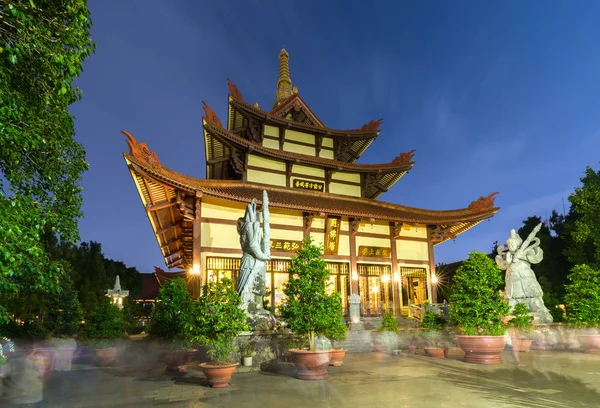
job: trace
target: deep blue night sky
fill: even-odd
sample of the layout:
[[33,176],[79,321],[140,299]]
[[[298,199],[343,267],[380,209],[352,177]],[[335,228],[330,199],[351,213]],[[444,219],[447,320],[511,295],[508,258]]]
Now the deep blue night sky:
[[273,104],[278,68],[277,55],[283,45],[290,54],[291,77],[301,96],[329,128],[355,128],[383,116],[382,133],[359,161],[363,163],[388,162],[400,153],[416,148],[415,167],[381,200],[428,209],[461,209],[480,196],[500,191],[496,204],[503,208],[495,217],[451,241],[435,247],[436,263],[464,259],[472,249],[489,251],[494,240],[502,241],[530,215],[548,216],[553,208],[560,211],[588,164],[597,169],[600,149],[600,90],[599,3],[590,1],[568,2],[501,1],[374,2],[352,1],[272,1],[90,0],[93,25],[92,35],[98,46],[77,83],[86,94],[71,110],[76,117],[77,139],[86,147],[90,170],[83,176],[85,217],[80,223],[81,239],[101,242],[105,255],[147,272],[165,264],[121,153],[128,149],[120,130],[127,130],[157,153],[163,165],[194,177],[205,177],[201,100],[205,100],[224,121],[227,117],[227,77],[237,85],[245,99],[267,109]]

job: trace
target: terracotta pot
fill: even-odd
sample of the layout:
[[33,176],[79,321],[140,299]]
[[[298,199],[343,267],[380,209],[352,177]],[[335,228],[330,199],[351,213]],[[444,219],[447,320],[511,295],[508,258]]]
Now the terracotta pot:
[[343,364],[343,360],[345,356],[346,350],[342,349],[333,349],[331,350],[330,351],[330,360],[329,365],[332,366],[342,366]]
[[205,376],[207,377],[208,385],[213,388],[224,388],[230,385],[232,375],[235,371],[236,367],[239,363],[235,363],[226,365],[210,365],[206,363],[202,363],[200,366]]
[[533,341],[531,340],[523,339],[519,339],[518,342],[518,351],[521,352],[530,352],[530,349]]
[[407,346],[407,354],[410,355],[414,355],[416,354],[417,346],[413,344],[411,344]]
[[304,380],[319,380],[328,378],[327,366],[329,365],[330,359],[330,350],[320,350],[314,351],[294,349],[289,351],[292,355],[294,364],[298,370],[298,378]]
[[577,338],[584,349],[584,353],[596,353],[600,345],[600,334],[589,334],[585,335],[578,335]]
[[444,350],[443,348],[435,347],[425,347],[424,349],[425,353],[431,357],[436,358],[444,358],[445,356]]
[[179,373],[187,372],[188,365],[192,358],[192,354],[185,351],[166,351],[163,356],[163,360],[166,365],[166,371],[173,372],[181,372]]
[[113,347],[108,347],[110,348],[95,349],[96,359],[96,365],[104,367],[104,366],[108,366],[115,363],[116,359],[117,352],[117,348]]
[[456,339],[459,346],[465,353],[465,362],[480,364],[501,364],[502,362],[501,354],[505,347],[505,343],[504,336],[456,336]]

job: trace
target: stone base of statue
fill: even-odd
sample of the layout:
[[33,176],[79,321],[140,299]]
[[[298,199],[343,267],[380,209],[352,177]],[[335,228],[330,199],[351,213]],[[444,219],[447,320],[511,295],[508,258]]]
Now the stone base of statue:
[[250,302],[247,307],[246,312],[248,324],[253,331],[265,331],[272,330],[275,326],[276,321],[274,316],[268,311],[263,308],[262,305],[258,305],[254,302]]
[[524,299],[509,299],[509,304],[512,308],[518,303],[522,303],[526,305],[529,310],[531,315],[533,319],[532,323],[535,325],[543,325],[548,324],[553,322],[553,318],[549,310],[545,306],[544,301],[540,298],[528,298]]

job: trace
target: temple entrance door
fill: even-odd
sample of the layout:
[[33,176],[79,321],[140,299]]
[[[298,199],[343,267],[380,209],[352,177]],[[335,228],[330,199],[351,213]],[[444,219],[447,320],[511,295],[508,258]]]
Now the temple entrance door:
[[426,283],[424,278],[410,277],[408,280],[408,285],[411,290],[410,293],[410,298],[411,304],[423,304],[427,300]]
[[400,267],[401,283],[402,307],[402,314],[406,315],[410,315],[409,307],[412,305],[421,305],[428,300],[427,287],[427,274],[425,268]]
[[391,267],[388,265],[374,265],[361,264],[357,265],[359,276],[359,290],[363,315],[368,316],[380,316],[386,311],[391,311],[393,307],[393,297],[391,279]]

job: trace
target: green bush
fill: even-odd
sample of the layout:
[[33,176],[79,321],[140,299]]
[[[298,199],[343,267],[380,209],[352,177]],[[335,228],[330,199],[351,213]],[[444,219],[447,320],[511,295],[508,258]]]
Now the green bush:
[[72,281],[67,273],[64,279],[61,283],[61,293],[50,295],[49,309],[48,314],[44,321],[44,325],[47,331],[54,337],[71,337],[78,332],[83,315],[83,310],[78,299],[78,293],[74,290]]
[[566,308],[566,321],[576,327],[594,327],[600,325],[600,270],[596,270],[584,264],[574,266],[567,278],[572,282],[565,286],[566,292],[565,298]]
[[500,293],[503,283],[501,270],[485,253],[472,251],[469,257],[457,271],[453,280],[453,291],[450,301],[450,316],[452,321],[464,335],[482,335],[501,336],[504,332],[504,325],[500,317],[508,315],[510,308]]
[[203,294],[198,300],[192,311],[191,320],[186,324],[187,336],[191,342],[201,344],[207,347],[207,356],[212,364],[229,364],[232,360],[232,355],[235,351],[235,338],[243,331],[249,329],[245,312],[240,308],[241,300],[231,279],[223,278],[220,282],[207,284],[203,288]]
[[394,316],[391,312],[385,312],[382,318],[382,322],[381,325],[378,330],[381,332],[388,331],[393,332],[397,332],[398,330],[398,325],[396,320]]
[[525,304],[521,303],[517,303],[514,307],[512,312],[513,318],[508,322],[513,326],[521,332],[525,332],[530,331],[533,327],[532,318],[529,313],[529,310]]
[[429,309],[426,312],[419,326],[422,328],[433,330],[440,330],[444,326],[445,320],[433,310]]
[[323,254],[322,248],[314,244],[311,237],[307,237],[293,259],[289,268],[290,278],[284,287],[283,291],[286,296],[285,302],[279,309],[283,319],[291,330],[298,335],[307,336],[310,350],[315,350],[315,335],[342,334],[341,325],[332,330],[330,326],[341,324],[343,317],[340,293],[327,294],[327,288],[329,284],[329,273],[325,262],[322,258]]
[[187,347],[187,342],[188,334],[186,326],[190,321],[194,303],[187,287],[185,279],[181,278],[177,278],[166,281],[162,286],[156,299],[155,306],[152,312],[149,336],[154,339],[167,342],[170,347],[174,349],[183,349]]
[[108,298],[104,298],[99,304],[95,311],[88,316],[83,326],[82,333],[83,337],[88,340],[96,340],[99,347],[113,347],[117,340],[125,336],[125,324],[121,310],[116,305],[112,304]]

